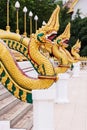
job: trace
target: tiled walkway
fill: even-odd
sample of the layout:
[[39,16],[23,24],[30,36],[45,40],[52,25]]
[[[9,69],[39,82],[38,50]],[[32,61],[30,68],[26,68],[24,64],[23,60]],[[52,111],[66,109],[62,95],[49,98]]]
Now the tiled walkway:
[[70,78],[69,80],[68,89],[70,103],[66,104],[55,104],[55,118],[56,130],[87,130],[87,73],[84,73],[82,70],[79,75],[79,77]]

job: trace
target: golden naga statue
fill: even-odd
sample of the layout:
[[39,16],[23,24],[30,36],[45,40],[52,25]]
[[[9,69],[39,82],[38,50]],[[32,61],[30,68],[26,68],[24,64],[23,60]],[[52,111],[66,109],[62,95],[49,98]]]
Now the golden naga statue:
[[[49,49],[47,45],[47,48],[45,45],[45,50],[46,48],[49,53],[52,53],[53,57],[56,57],[57,60],[61,62],[60,63],[57,67],[54,67],[56,73],[58,74],[59,73],[63,73],[67,71],[69,69],[67,68],[72,68],[72,63],[74,63],[78,61],[77,56],[75,59],[66,48],[68,47],[68,43],[70,36],[70,22],[66,27],[63,33],[54,40],[54,44],[50,46],[52,47],[50,48],[49,46]],[[72,51],[73,55],[79,56],[78,51],[77,51],[73,49]],[[80,45],[79,41],[77,41],[77,43],[75,47],[76,49],[79,44],[79,50],[81,46]]]
[[[67,47],[68,44],[67,43],[70,37],[70,23],[69,23],[66,28],[64,32],[63,31],[63,35],[62,33],[59,37],[55,38],[57,39],[52,42],[54,43],[46,44],[48,43],[44,44],[42,45],[44,46],[40,46],[44,49],[42,50],[46,50],[50,53],[48,54],[52,54],[54,59],[55,57],[59,63],[60,62],[62,63],[58,64],[58,66],[54,66],[54,71],[55,69],[56,74],[61,73],[62,73],[66,72],[69,67],[70,69],[70,64],[68,60],[68,58],[64,50],[62,49],[66,47]],[[50,37],[49,37],[50,39],[52,38]]]
[[66,48],[68,47],[68,42],[70,38],[70,25],[71,27],[70,22],[66,27],[64,31],[61,35],[57,37],[55,42],[57,42],[62,49],[62,53],[67,57],[69,63],[74,63],[74,60],[70,53]]
[[69,67],[70,69],[70,64],[68,58],[67,54],[66,56],[65,48],[68,47],[68,44],[67,44],[69,40],[70,36],[70,22],[66,27],[63,33],[54,40],[54,44],[52,50],[53,55],[58,59],[56,60],[60,60],[61,62],[59,66],[55,68],[55,71],[58,73],[63,73],[68,70]]
[[80,59],[79,50],[80,52],[81,44],[81,43],[78,39],[76,43],[73,47],[72,46],[71,53],[66,49],[68,46],[68,44],[67,44],[69,40],[70,36],[70,22],[66,27],[64,31],[60,36],[56,38],[55,42],[58,43],[58,44],[61,48],[62,53],[67,57],[69,63],[71,64],[79,61]]
[[[52,14],[47,24],[38,30],[37,30],[36,34],[32,34],[32,35],[30,38],[30,39],[14,33],[1,30],[0,31],[0,38],[3,40],[0,40],[0,80],[3,85],[15,96],[23,101],[25,101],[31,103],[32,101],[32,90],[35,89],[43,89],[48,88],[54,83],[57,78],[53,65],[50,62],[40,51],[40,46],[48,44],[53,44],[51,40],[48,38],[54,38],[55,34],[56,34],[58,29],[59,29],[58,19],[58,15],[60,10],[60,8],[58,5]],[[26,75],[20,69],[14,58],[14,57],[9,48],[13,49],[20,52],[21,53],[25,56],[26,56],[29,61],[30,59],[30,61],[35,69],[36,69],[39,75],[37,78],[33,78]]]
[[72,67],[72,63],[76,62],[75,61],[73,57],[71,56],[70,52],[66,49],[68,46],[68,42],[70,38],[70,22],[66,27],[63,33],[59,36],[53,41],[53,44],[48,44],[50,45],[46,44],[45,45],[43,48],[45,48],[48,52],[52,54],[54,58],[56,58],[58,62],[61,62],[55,67],[54,65],[54,69],[57,75],[59,73],[64,73],[65,72],[70,68]]
[[76,61],[79,61],[80,59],[79,50],[80,52],[81,45],[81,41],[78,40],[80,39],[78,39],[75,44],[71,49],[71,53]]
[[55,67],[54,65],[54,71],[55,69],[56,74],[61,73],[63,73],[67,71],[68,69],[69,68],[73,65],[71,64],[75,62],[73,57],[71,55],[69,51],[65,49],[68,47],[68,43],[70,36],[70,22],[66,27],[63,33],[59,36],[53,41],[53,44],[44,44],[46,45],[42,48],[45,48],[48,52],[52,54],[54,58],[55,58],[59,61],[57,62],[61,62]]

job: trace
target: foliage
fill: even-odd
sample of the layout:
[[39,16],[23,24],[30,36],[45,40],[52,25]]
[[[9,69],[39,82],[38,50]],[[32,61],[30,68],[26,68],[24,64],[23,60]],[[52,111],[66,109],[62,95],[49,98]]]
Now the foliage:
[[87,56],[87,45],[80,51],[82,52],[80,52],[82,56]]
[[[35,15],[37,15],[39,18],[38,23],[38,27],[41,27],[42,26],[42,22],[43,20],[47,22],[53,10],[55,9],[56,5],[55,3],[49,0],[43,1],[45,0],[19,0],[20,4],[21,8],[20,6],[19,13],[19,23],[20,33],[23,33],[24,29],[23,28],[24,24],[24,20],[23,7],[26,6],[28,10],[27,15],[27,31],[29,34],[29,11],[32,11],[33,12],[33,19]],[[7,11],[6,12],[7,8],[7,0],[0,0],[0,19],[1,17],[0,24],[0,28],[5,29],[6,27],[6,19],[7,15],[6,17],[7,13],[6,15]],[[11,31],[15,31],[16,29],[16,13],[15,4],[16,0],[10,0],[9,4],[10,14],[10,23]],[[33,33],[35,30],[34,28],[35,24],[34,18],[33,21]]]
[[61,8],[60,13],[59,22],[60,20],[60,28],[58,32],[58,35],[62,33],[64,30],[66,26],[71,20],[71,14],[69,14],[67,13],[68,9],[67,8],[63,8],[62,6],[64,5],[60,6]]
[[5,29],[6,23],[6,0],[5,1],[1,0],[0,1],[0,29]]
[[[38,23],[38,28],[42,26],[42,21],[46,21],[47,22],[50,17],[51,14],[56,7],[57,4],[59,4],[61,8],[60,19],[60,28],[61,26],[59,33],[62,32],[62,31],[67,23],[68,15],[66,19],[66,15],[65,15],[67,11],[67,9],[62,9],[62,0],[61,0],[57,2],[54,1],[56,0],[45,0],[47,1],[43,0],[19,0],[20,4],[19,15],[19,25],[20,33],[23,33],[24,29],[23,28],[24,24],[24,20],[23,7],[26,6],[28,10],[27,15],[27,31],[29,34],[29,11],[31,10],[33,13],[33,32],[35,32],[35,24],[34,17],[36,14],[39,18]],[[9,4],[10,14],[10,24],[9,22],[11,29],[11,31],[15,31],[16,29],[16,13],[15,4],[16,0],[10,0]],[[7,14],[6,10],[7,10],[6,8],[7,0],[0,0],[0,10],[1,8],[0,13],[1,19],[0,24],[0,28],[5,29],[6,27],[6,16],[7,18],[6,14],[7,16],[6,12]],[[3,16],[1,15],[4,14]],[[62,22],[63,21],[65,22]]]
[[[80,16],[80,13],[78,13],[79,10],[78,10],[76,16],[74,20],[72,20],[71,25],[71,33],[70,46],[74,46],[73,45],[74,42],[75,45],[75,43],[78,38],[81,42],[81,48],[80,55],[84,56],[83,55],[83,51],[85,55],[86,53],[87,55],[87,52],[84,51],[86,51],[85,47],[87,44],[87,28],[86,24],[87,22],[87,18],[86,17],[82,19]],[[73,39],[73,43],[72,42],[72,37]]]
[[[82,19],[80,16],[81,13],[79,9],[78,9],[74,19],[72,20],[70,15],[68,15],[66,11],[68,10],[66,10],[64,14],[64,11],[62,17],[61,22],[62,23],[63,20],[64,22],[64,23],[68,23],[70,20],[71,24],[71,37],[70,37],[68,50],[70,50],[72,46],[76,43],[76,42],[78,38],[81,42],[81,46],[80,55],[83,56],[87,56],[87,26],[86,25],[87,21],[87,17],[86,17]],[[63,27],[63,25],[61,23],[61,27],[62,29]],[[64,21],[65,18],[67,20]],[[63,28],[62,30],[61,28],[62,32],[63,32]]]

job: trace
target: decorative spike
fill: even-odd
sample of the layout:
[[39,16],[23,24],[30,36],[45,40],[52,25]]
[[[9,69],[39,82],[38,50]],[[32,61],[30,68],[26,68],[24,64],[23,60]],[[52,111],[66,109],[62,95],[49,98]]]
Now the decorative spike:
[[8,78],[6,74],[5,74],[4,78],[3,76],[1,81],[2,83],[3,85],[4,83],[4,86],[7,79]]
[[81,41],[79,41],[79,38],[76,42],[76,44],[72,47],[75,48],[81,48]]
[[19,51],[20,45],[18,42],[17,51]]
[[23,54],[24,47],[22,45],[21,51]]
[[72,24],[68,23],[68,25],[67,25],[63,34],[68,38],[70,38],[70,25]]
[[3,70],[2,66],[1,68],[0,66],[0,76],[2,74]]
[[18,98],[20,98],[19,95],[19,88],[16,87],[16,90],[14,92],[14,96]]
[[27,94],[24,90],[23,92],[23,96],[22,94],[21,99],[23,101],[26,101]]
[[7,86],[7,88],[11,93],[12,91],[12,85],[13,85],[11,81]]
[[36,31],[37,35],[39,32],[40,34],[42,30],[43,33],[46,33],[48,30],[48,32],[54,30],[54,31],[58,31],[59,27],[59,21],[58,14],[59,16],[60,7],[58,5],[55,10],[53,12],[48,22],[45,26],[42,26],[42,28],[38,28],[40,29]]
[[51,28],[55,28],[53,29],[57,30],[59,29],[59,21],[58,16],[60,9],[61,8],[57,5],[56,9],[55,9],[50,18],[46,26]]

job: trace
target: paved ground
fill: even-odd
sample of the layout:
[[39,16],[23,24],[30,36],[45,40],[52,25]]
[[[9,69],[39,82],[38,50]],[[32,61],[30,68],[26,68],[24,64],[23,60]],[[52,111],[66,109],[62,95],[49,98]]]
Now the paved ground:
[[55,120],[56,130],[87,130],[87,70],[82,70],[79,75],[79,77],[70,78],[69,81],[68,87],[69,97],[70,103],[66,104],[56,104],[55,107]]
[[66,104],[55,104],[55,114],[54,118],[55,122],[55,130],[87,130],[87,68],[84,68],[84,69],[80,71],[79,77],[76,77],[72,78],[72,77],[69,79],[68,90],[70,103]]

